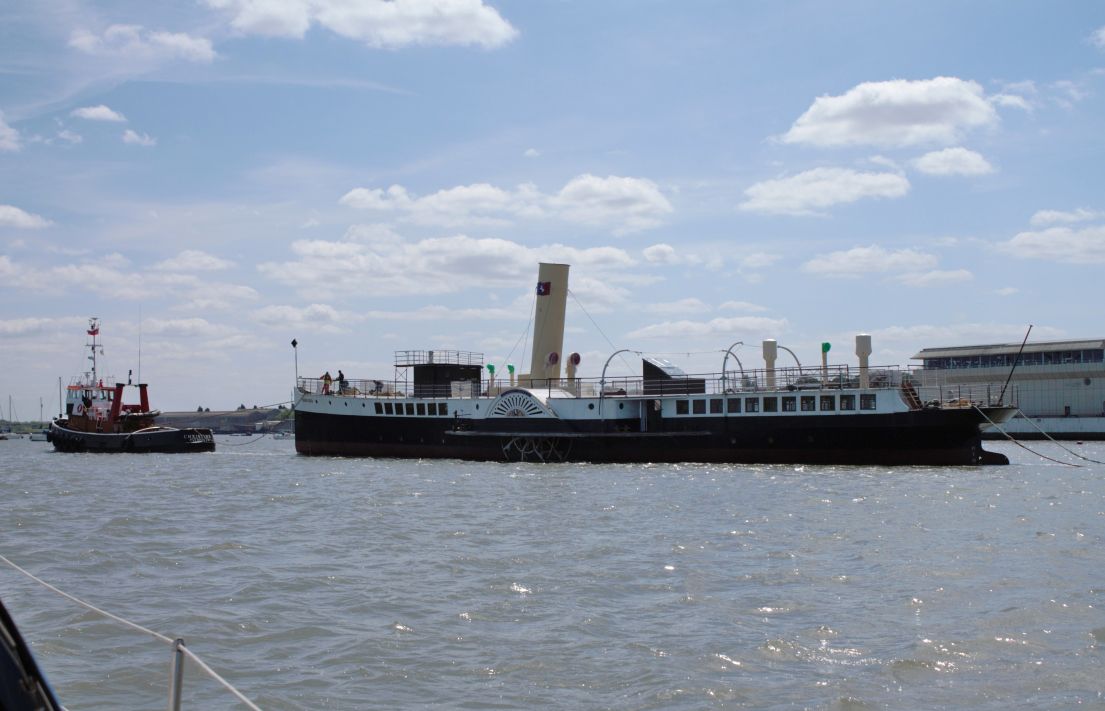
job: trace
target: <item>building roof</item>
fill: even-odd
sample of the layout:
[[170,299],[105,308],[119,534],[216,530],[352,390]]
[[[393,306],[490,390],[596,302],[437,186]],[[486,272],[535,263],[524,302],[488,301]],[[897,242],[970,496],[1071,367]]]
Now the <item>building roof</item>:
[[[948,357],[958,357],[980,355],[1015,354],[1021,350],[1021,343],[1007,343],[1005,344],[977,345],[946,347],[926,348],[911,357],[915,360]],[[1024,345],[1024,353],[1048,352],[1097,349],[1105,349],[1105,339],[1075,340],[1030,342]]]

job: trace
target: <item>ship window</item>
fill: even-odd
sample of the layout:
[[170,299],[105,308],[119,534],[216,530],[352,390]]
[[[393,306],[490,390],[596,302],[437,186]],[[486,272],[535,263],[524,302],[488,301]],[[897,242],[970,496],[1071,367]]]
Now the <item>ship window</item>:
[[851,394],[840,395],[840,410],[844,411],[845,410],[850,411],[855,410],[855,395]]
[[434,416],[439,414],[438,409],[438,403],[428,403],[428,415]]
[[797,410],[797,406],[796,397],[792,396],[786,396],[781,398],[782,400],[782,411],[787,412],[793,412]]
[[751,397],[745,399],[745,411],[750,413],[753,412],[759,412],[759,398]]
[[800,401],[801,411],[808,412],[815,411],[815,396],[801,396]]
[[375,413],[378,414],[382,414],[383,412],[383,408],[382,403],[378,402],[376,402],[375,404],[374,402]]
[[822,395],[820,398],[820,411],[833,411],[836,409],[835,404],[835,396],[831,395]]
[[426,415],[426,407],[424,403],[417,403],[417,415]]
[[405,406],[406,411],[406,415],[414,415],[414,404],[412,403],[406,403]]
[[876,410],[876,394],[872,393],[860,395],[860,410]]
[[721,398],[717,399],[710,399],[710,414],[719,414],[723,413],[723,402]]
[[692,408],[693,408],[693,414],[705,414],[706,410],[706,400],[694,400]]
[[778,412],[778,398],[774,397],[763,397],[763,412]]
[[738,398],[729,398],[728,401],[728,411],[731,413],[741,413],[741,400]]
[[389,415],[393,414],[393,404],[389,402],[384,404],[385,412],[385,413]]
[[689,406],[688,401],[684,400],[677,400],[676,403],[676,415],[684,415],[689,414]]

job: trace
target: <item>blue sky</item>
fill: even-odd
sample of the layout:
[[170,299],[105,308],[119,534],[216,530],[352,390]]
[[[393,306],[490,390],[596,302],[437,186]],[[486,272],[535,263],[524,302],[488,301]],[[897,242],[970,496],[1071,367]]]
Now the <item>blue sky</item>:
[[295,370],[290,340],[298,338],[300,374],[342,370],[351,378],[391,378],[394,350],[450,348],[483,352],[490,362],[528,364],[524,342],[538,260],[572,264],[566,350],[582,354],[581,375],[596,375],[616,348],[662,354],[692,372],[716,371],[732,342],[746,368],[760,364],[758,342],[774,337],[811,366],[828,340],[833,362],[851,362],[854,334],[872,333],[875,363],[905,364],[921,347],[1019,341],[1030,322],[1034,339],[1101,337],[1100,305],[1093,285],[1105,261],[1105,6],[1098,2],[715,2],[472,0],[206,0],[175,3],[16,0],[0,6],[0,393],[24,420],[56,409],[58,381],[82,371],[85,318],[101,316],[108,371],[121,376],[141,362],[155,405],[167,410],[287,401]]

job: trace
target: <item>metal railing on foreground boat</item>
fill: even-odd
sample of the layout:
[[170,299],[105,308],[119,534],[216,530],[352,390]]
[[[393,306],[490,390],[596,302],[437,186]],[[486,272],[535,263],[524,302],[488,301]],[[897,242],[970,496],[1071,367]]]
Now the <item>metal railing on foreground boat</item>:
[[50,590],[98,614],[138,631],[142,632],[170,645],[172,649],[172,659],[169,684],[169,711],[179,711],[181,707],[184,664],[184,656],[188,657],[203,671],[227,690],[250,709],[260,711],[259,707],[251,701],[217,673],[193,652],[187,648],[181,638],[171,639],[166,636],[94,606],[44,581],[13,562],[5,556],[0,555],[0,560],[17,571]]

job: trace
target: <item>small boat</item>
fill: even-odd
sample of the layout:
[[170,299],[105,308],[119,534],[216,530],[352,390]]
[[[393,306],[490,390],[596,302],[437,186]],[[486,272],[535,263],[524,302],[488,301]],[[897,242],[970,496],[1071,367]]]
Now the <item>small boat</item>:
[[[213,432],[208,428],[177,428],[157,425],[155,421],[161,411],[150,409],[147,384],[116,383],[107,386],[97,372],[97,354],[102,355],[102,347],[97,340],[100,328],[99,319],[91,317],[88,330],[91,370],[73,379],[66,391],[65,415],[51,422],[47,437],[57,451],[78,452],[188,453],[215,451]],[[135,386],[139,391],[139,404],[123,404],[124,390]]]
[[48,429],[44,429],[30,433],[30,441],[49,441],[49,433]]

